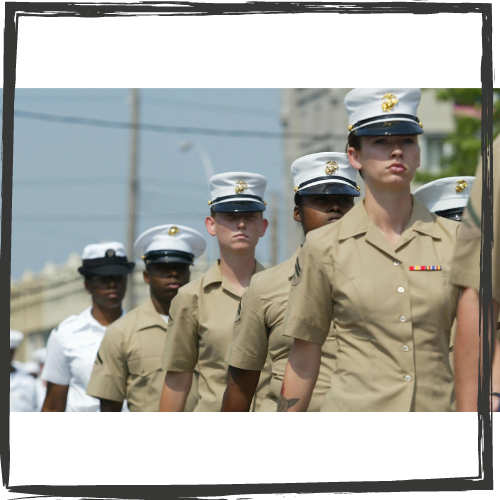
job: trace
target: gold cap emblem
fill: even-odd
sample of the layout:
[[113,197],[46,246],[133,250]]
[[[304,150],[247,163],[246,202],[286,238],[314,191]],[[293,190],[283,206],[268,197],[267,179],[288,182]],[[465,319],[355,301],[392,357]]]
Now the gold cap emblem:
[[235,191],[237,194],[241,194],[248,187],[245,181],[239,181],[237,182],[236,183]]
[[349,133],[353,128],[353,125],[349,125],[348,128]]
[[326,163],[325,173],[328,175],[332,175],[339,169],[339,165],[335,161],[331,160],[327,162]]
[[383,96],[383,99],[387,99],[382,103],[382,111],[387,112],[391,111],[398,102],[398,100],[396,96],[392,94],[388,93]]
[[462,192],[467,188],[468,184],[465,180],[461,179],[462,180],[457,181],[455,189],[457,193],[461,193]]
[[173,226],[169,229],[168,234],[171,236],[173,236],[179,233],[179,228],[177,226]]

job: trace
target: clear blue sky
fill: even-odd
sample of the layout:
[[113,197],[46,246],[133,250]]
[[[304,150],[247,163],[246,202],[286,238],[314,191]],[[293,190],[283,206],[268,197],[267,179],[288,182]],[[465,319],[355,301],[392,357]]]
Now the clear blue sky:
[[[130,130],[51,121],[15,116],[15,137],[14,160],[12,242],[12,279],[20,278],[25,268],[39,272],[46,262],[64,263],[72,251],[80,253],[86,244],[106,240],[126,241],[127,181],[129,164]],[[176,223],[193,227],[209,238],[204,227],[204,219],[208,212],[208,192],[202,163],[196,151],[181,152],[178,147],[179,142],[192,139],[203,145],[210,155],[216,173],[227,171],[247,171],[264,174],[268,180],[267,199],[272,191],[282,192],[282,142],[280,138],[266,138],[215,136],[187,133],[169,133],[141,130],[139,142],[139,179],[140,185],[138,233],[159,224]],[[280,89],[140,89],[140,122],[145,124],[280,133]],[[130,120],[129,89],[16,89],[15,112],[27,112],[70,117],[126,122]],[[266,235],[259,245],[256,258],[269,262],[270,238]],[[280,245],[280,260],[285,260],[284,245]],[[280,207],[280,219],[289,214]]]

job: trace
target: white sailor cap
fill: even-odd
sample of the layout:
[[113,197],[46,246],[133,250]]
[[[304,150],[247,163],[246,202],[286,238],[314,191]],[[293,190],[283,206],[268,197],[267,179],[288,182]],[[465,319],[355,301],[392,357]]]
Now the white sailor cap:
[[136,264],[132,262],[128,262],[123,244],[115,241],[111,242],[92,244],[87,245],[84,249],[82,255],[82,265],[78,270],[82,275],[87,276],[99,275],[102,276],[112,276],[130,274]]
[[217,212],[263,212],[266,208],[266,203],[263,198],[267,182],[266,178],[259,174],[244,172],[228,172],[212,176],[209,183],[210,187],[211,199],[208,203],[211,209]]
[[298,194],[302,195],[323,194],[334,194],[354,196],[360,196],[359,189],[356,182],[356,171],[351,165],[345,153],[327,152],[323,152],[306,155],[299,158],[292,163],[291,169],[294,185],[294,191]]
[[461,220],[461,216],[464,209],[467,204],[475,178],[471,176],[463,176],[461,177],[449,177],[436,180],[426,184],[420,187],[413,193],[415,197],[425,204],[430,211],[447,218],[455,220]]
[[348,117],[348,132],[360,136],[399,135],[415,135],[423,133],[423,126],[417,117],[417,110],[421,96],[421,91],[417,88],[357,88],[348,93],[345,97],[345,104]]
[[35,360],[36,361],[40,364],[44,364],[45,363],[47,350],[46,347],[42,347],[35,350],[32,355]]
[[194,259],[200,257],[206,249],[206,243],[203,237],[198,231],[182,225],[167,224],[151,228],[140,235],[137,239],[134,245],[134,252],[137,258],[144,260],[145,264],[156,263],[177,263],[193,265]]
[[18,330],[10,329],[10,349],[14,349],[17,348],[24,338],[24,334]]
[[34,361],[27,361],[23,363],[22,368],[26,373],[38,375],[40,374],[40,366],[38,362]]

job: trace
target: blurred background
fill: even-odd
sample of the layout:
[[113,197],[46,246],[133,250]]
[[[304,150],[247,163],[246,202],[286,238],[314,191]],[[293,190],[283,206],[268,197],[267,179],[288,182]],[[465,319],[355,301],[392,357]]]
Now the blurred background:
[[[28,361],[36,348],[44,346],[51,330],[70,314],[78,314],[90,304],[78,271],[83,247],[90,243],[118,240],[129,248],[139,234],[156,225],[174,223],[192,227],[207,237],[207,251],[192,270],[192,280],[203,273],[218,256],[216,242],[205,232],[204,219],[208,214],[208,179],[214,172],[245,171],[264,174],[268,181],[266,195],[269,230],[257,247],[257,259],[268,267],[283,261],[292,254],[303,238],[300,229],[292,219],[293,185],[290,173],[291,162],[302,155],[323,151],[345,151],[348,120],[342,99],[350,89],[16,89],[15,106],[11,288],[11,327],[25,333],[25,339],[16,352],[17,360]],[[419,114],[425,133],[420,139],[422,164],[412,188],[438,178],[454,175],[474,175],[480,152],[481,108],[481,89],[423,89]],[[147,297],[148,291],[142,280],[142,264],[138,262],[127,294],[125,307],[128,311]],[[494,135],[500,132],[500,90],[495,90]]]

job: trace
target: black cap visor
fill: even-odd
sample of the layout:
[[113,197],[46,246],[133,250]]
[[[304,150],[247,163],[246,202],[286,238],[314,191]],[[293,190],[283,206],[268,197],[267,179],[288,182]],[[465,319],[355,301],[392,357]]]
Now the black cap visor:
[[194,259],[194,255],[190,253],[181,251],[168,250],[164,251],[160,250],[161,251],[153,251],[146,253],[144,261],[146,265],[150,264],[165,263],[169,264],[174,263],[190,265],[194,265],[193,263]]
[[298,191],[295,193],[304,196],[321,194],[328,195],[342,195],[359,197],[360,193],[357,189],[349,185],[341,183],[329,182],[331,183],[327,183],[317,184],[312,186],[308,186]]
[[211,208],[214,212],[227,213],[250,212],[262,212],[266,210],[266,206],[262,203],[257,201],[250,200],[248,201],[230,201],[218,203],[212,206]]
[[373,136],[396,135],[417,135],[425,133],[422,128],[418,123],[411,121],[402,121],[398,120],[396,121],[391,121],[379,122],[366,125],[351,132],[353,134],[357,136]]
[[108,264],[99,266],[95,266],[89,267],[84,265],[78,268],[79,273],[86,277],[97,276],[118,276],[130,274],[133,270],[135,266],[135,262],[129,262],[124,264]]
[[461,221],[462,219],[462,215],[465,207],[457,207],[459,208],[454,208],[438,211],[435,212],[436,215],[452,220]]

